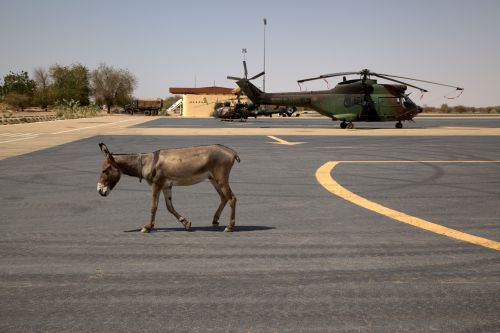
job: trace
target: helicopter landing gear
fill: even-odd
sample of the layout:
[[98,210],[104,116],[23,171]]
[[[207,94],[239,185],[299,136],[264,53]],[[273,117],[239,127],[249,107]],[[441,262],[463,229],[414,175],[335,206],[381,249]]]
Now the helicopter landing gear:
[[354,128],[354,124],[351,122],[347,123],[344,121],[342,121],[340,125],[341,128],[344,129],[352,129]]
[[395,127],[398,128],[403,128],[403,125],[400,120],[399,122],[395,124]]

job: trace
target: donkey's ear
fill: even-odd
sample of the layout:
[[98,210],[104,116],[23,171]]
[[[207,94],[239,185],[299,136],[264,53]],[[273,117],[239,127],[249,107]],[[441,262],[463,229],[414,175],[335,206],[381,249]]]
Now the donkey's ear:
[[111,155],[111,153],[107,147],[104,143],[99,143],[99,146],[102,152],[106,158],[109,158]]

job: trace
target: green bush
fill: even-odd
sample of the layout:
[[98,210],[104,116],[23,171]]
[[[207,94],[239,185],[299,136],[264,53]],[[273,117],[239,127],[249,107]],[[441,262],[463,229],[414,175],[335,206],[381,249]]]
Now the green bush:
[[79,102],[72,99],[68,101],[64,99],[54,107],[54,111],[57,119],[72,119],[83,118],[96,117],[102,115],[102,111],[99,107],[94,104],[84,106],[80,106]]

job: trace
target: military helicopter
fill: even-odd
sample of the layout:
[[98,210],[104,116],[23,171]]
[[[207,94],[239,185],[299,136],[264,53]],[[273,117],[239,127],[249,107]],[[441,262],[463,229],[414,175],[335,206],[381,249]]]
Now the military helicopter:
[[237,88],[236,99],[232,98],[221,103],[216,103],[214,107],[214,117],[222,120],[220,121],[235,121],[233,120],[245,121],[250,117],[254,116],[256,119],[256,115],[254,112],[257,107],[253,104],[243,103],[241,100],[241,89]]
[[253,108],[249,107],[246,103],[240,103],[238,99],[238,101],[233,107],[229,101],[222,103],[222,105],[216,105],[214,116],[215,118],[219,118],[223,121],[233,121],[235,120],[244,121],[250,117],[255,115],[253,113]]
[[[317,91],[301,92],[265,93],[250,82],[265,74],[262,72],[248,79],[247,65],[243,60],[244,78],[228,76],[228,79],[235,80],[237,84],[253,103],[260,104],[311,108],[319,113],[332,119],[341,121],[340,128],[354,129],[353,121],[396,121],[395,128],[403,128],[402,121],[411,120],[424,110],[409,98],[409,94],[405,94],[407,87],[415,88],[424,93],[428,90],[404,82],[397,79],[408,80],[455,88],[461,92],[465,89],[459,87],[428,81],[399,76],[376,73],[366,69],[356,72],[344,72],[321,75],[296,81],[300,84],[304,82],[334,77],[343,76],[343,81],[337,84],[333,89]],[[371,77],[375,77],[398,83],[396,84],[381,84]],[[346,80],[349,75],[360,75],[359,79]]]
[[241,97],[242,93],[240,88],[236,88],[236,99],[233,98],[225,101],[224,103],[218,103],[214,106],[215,110],[213,114],[214,118],[218,118],[222,121],[233,121],[235,120],[244,121],[250,117],[266,116],[271,117],[275,114],[284,117],[291,117],[296,110],[295,106],[286,108],[281,106],[275,106],[274,108],[270,108],[252,103],[242,102]]

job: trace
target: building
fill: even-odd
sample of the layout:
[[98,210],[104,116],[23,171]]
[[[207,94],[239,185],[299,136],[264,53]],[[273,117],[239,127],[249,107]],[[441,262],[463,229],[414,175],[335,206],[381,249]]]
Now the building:
[[[213,115],[215,106],[219,103],[230,102],[232,106],[237,100],[237,94],[239,88],[234,89],[233,88],[215,87],[193,88],[169,88],[169,93],[177,95],[182,95],[182,110],[181,115],[187,117],[210,117]],[[248,99],[244,96],[242,96],[242,102],[244,102]]]

